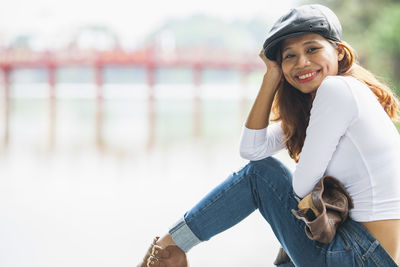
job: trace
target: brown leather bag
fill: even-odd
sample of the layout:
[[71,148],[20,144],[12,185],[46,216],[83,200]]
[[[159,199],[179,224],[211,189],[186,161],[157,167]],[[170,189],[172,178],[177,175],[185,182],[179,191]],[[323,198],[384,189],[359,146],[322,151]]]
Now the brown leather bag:
[[[301,200],[298,206],[299,210],[292,209],[291,212],[299,219],[305,222],[305,232],[308,238],[323,243],[330,243],[335,236],[337,227],[347,219],[349,210],[354,207],[353,202],[349,194],[339,180],[331,176],[323,176],[315,186],[311,193]],[[290,260],[285,251],[281,248],[274,264],[277,265],[285,263]]]

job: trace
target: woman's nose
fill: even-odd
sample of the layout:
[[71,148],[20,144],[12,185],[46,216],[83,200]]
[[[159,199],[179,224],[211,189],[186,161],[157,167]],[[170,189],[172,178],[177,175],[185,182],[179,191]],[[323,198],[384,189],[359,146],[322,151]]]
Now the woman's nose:
[[307,55],[299,55],[297,58],[296,66],[299,68],[302,68],[308,66],[310,64],[309,57],[308,59]]

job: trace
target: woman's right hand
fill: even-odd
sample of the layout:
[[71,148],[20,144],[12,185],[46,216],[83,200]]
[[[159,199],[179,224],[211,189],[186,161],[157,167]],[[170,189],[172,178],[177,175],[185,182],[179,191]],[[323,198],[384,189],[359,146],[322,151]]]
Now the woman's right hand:
[[277,62],[267,59],[264,55],[264,49],[262,49],[259,54],[260,58],[264,61],[267,67],[267,71],[264,75],[261,86],[259,90],[248,117],[245,126],[250,129],[263,129],[268,126],[269,123],[272,106],[274,100],[275,94],[282,79],[282,72],[281,68]]
[[278,63],[275,61],[267,59],[264,54],[264,50],[263,47],[259,53],[259,56],[263,61],[266,65],[267,69],[266,75],[268,78],[276,80],[278,82],[281,80],[282,76],[282,70]]

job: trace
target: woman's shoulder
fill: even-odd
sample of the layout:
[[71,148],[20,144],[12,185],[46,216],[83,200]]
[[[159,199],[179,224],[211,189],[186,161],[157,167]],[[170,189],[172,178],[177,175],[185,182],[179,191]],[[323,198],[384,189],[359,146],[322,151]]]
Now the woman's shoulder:
[[339,109],[346,112],[348,114],[358,114],[359,107],[357,93],[354,91],[359,91],[354,87],[358,87],[357,81],[354,77],[334,76],[327,76],[322,82],[316,93],[315,98],[313,102],[313,108],[316,110],[333,110],[337,111]]
[[337,76],[327,76],[322,82],[318,89],[316,93],[316,100],[319,98],[326,98],[332,101],[342,101],[345,99],[350,100],[354,98],[353,91],[355,86],[358,86],[357,82],[358,80],[353,77]]
[[323,87],[334,88],[338,90],[338,89],[343,88],[351,89],[355,84],[359,84],[364,85],[364,84],[354,77],[350,76],[345,76],[338,75],[334,76],[329,76],[325,77],[320,86],[320,88]]
[[327,76],[322,82],[319,88],[320,89],[331,91],[338,91],[355,90],[358,88],[363,88],[367,87],[367,85],[356,78],[351,76],[345,76],[337,75],[335,76]]

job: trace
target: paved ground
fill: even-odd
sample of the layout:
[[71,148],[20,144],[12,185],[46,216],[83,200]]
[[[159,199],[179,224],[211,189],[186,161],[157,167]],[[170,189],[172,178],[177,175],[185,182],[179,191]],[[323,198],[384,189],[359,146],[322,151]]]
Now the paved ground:
[[[245,161],[239,158],[234,148],[224,144],[207,149],[205,144],[199,143],[150,152],[138,156],[134,161],[117,159],[111,156],[106,156],[82,154],[73,158],[63,155],[33,158],[19,153],[2,158],[0,189],[0,266],[40,267],[69,266],[133,266],[143,255],[153,236],[164,233],[185,211],[196,203],[200,198],[232,172],[237,170],[244,165]],[[269,266],[278,249],[278,244],[269,227],[257,211],[240,224],[205,243],[198,245],[188,254],[192,267],[215,266]]]

